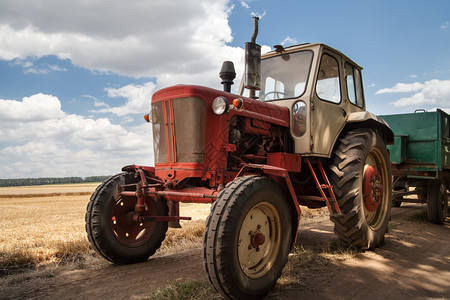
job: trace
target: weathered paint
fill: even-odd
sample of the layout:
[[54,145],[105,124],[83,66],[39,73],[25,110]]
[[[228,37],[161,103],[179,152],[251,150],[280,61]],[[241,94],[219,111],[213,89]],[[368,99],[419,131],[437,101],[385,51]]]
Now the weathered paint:
[[[405,114],[398,114],[381,116],[389,125],[395,133],[395,144],[388,146],[390,157],[393,167],[393,175],[406,175],[416,177],[432,177],[436,178],[441,177],[439,173],[446,169],[450,169],[450,131],[449,133],[450,115],[439,109],[434,112],[420,112]],[[419,172],[424,174],[414,173]]]

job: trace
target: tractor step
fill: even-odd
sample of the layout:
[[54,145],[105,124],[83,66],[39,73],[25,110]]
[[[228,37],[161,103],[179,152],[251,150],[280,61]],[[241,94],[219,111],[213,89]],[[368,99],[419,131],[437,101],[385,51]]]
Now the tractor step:
[[[305,159],[313,177],[317,187],[321,195],[320,199],[325,202],[329,210],[331,216],[338,217],[342,216],[342,213],[339,207],[338,203],[334,194],[332,185],[331,185],[324,169],[319,159],[317,159],[317,165],[322,176],[324,183],[320,183],[320,182],[312,165],[309,158],[305,156]],[[325,190],[329,191],[328,192],[329,196],[326,195]]]

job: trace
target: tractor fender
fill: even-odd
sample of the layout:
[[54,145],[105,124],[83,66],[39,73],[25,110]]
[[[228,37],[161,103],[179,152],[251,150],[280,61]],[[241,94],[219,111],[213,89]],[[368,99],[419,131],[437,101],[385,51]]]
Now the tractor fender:
[[354,112],[349,114],[347,119],[347,123],[345,127],[344,131],[351,129],[359,128],[363,127],[372,128],[378,129],[382,134],[385,140],[386,144],[394,144],[394,134],[392,130],[386,121],[380,117],[368,111],[362,111],[360,112]]
[[139,169],[141,169],[145,172],[153,175],[151,176],[154,177],[155,171],[155,167],[148,166],[144,166],[138,165],[132,164],[134,165],[128,165],[123,167],[122,170],[122,171],[129,172],[138,172]]

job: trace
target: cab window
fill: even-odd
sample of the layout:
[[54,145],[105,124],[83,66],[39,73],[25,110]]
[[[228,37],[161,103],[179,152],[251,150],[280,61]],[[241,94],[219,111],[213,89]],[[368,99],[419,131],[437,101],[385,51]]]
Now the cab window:
[[348,63],[345,63],[345,82],[346,80],[348,98],[351,103],[360,107],[364,107],[364,101],[362,84],[362,80],[360,70],[356,68]]
[[285,53],[262,59],[261,64],[261,72],[262,76],[261,83],[261,89],[258,95],[260,100],[265,101],[270,101],[284,99],[297,98],[303,95],[306,88],[306,84],[309,74],[313,57],[313,52],[309,50],[305,50],[291,53]]
[[335,103],[339,103],[341,101],[338,64],[337,60],[333,57],[327,54],[323,54],[318,74],[316,86],[316,93],[319,98],[323,100],[328,101]]
[[355,85],[355,81],[353,73],[353,68],[350,64],[346,63],[345,66],[345,75],[347,87],[347,92],[349,101],[354,104],[356,105],[356,96]]
[[358,69],[354,68],[355,81],[356,99],[356,105],[362,108],[364,107],[364,96],[362,80],[361,71]]

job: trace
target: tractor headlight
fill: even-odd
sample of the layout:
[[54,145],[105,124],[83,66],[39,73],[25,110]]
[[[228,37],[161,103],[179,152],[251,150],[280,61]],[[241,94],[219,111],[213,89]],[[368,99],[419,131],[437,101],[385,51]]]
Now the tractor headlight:
[[212,109],[214,113],[218,115],[222,115],[229,111],[229,105],[228,101],[225,97],[221,96],[215,98],[212,104]]

